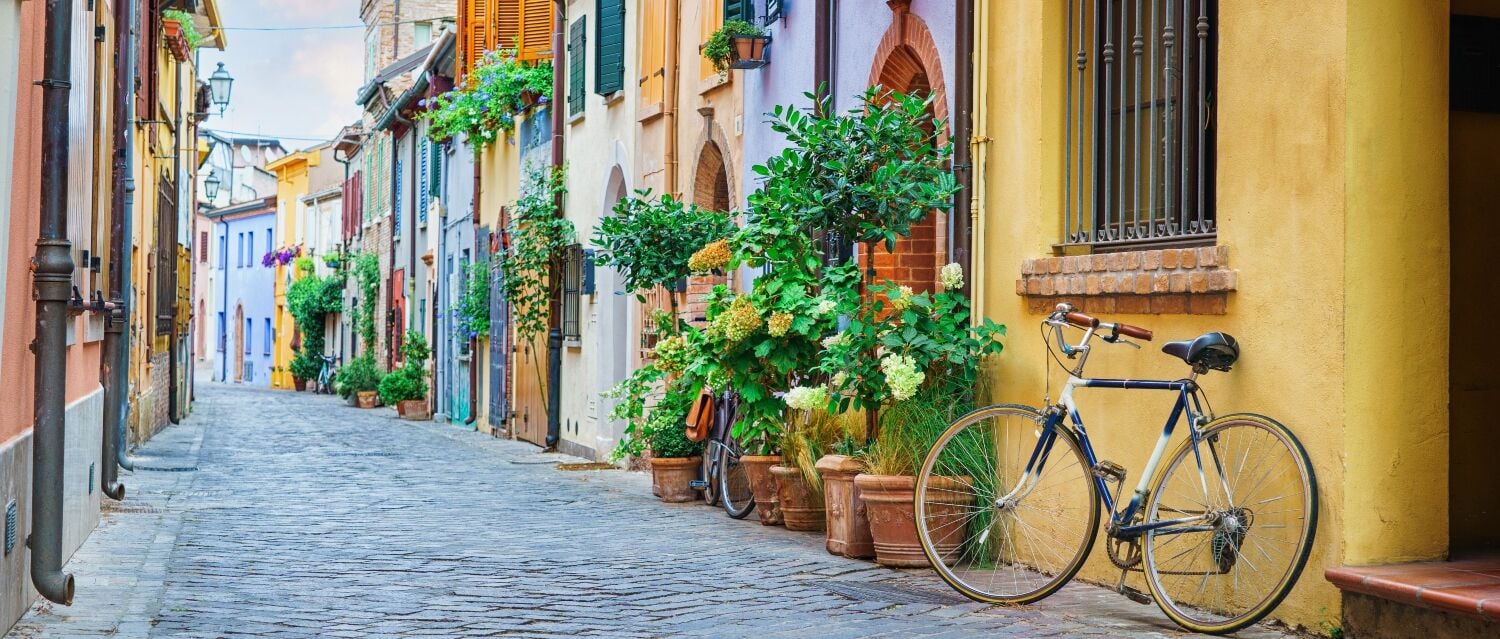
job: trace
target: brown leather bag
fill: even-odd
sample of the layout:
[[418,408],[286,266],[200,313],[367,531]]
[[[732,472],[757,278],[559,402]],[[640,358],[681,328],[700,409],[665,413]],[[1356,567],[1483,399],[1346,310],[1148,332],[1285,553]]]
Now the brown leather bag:
[[686,420],[686,435],[689,440],[696,442],[704,441],[710,436],[715,424],[715,403],[713,393],[705,387],[689,409]]

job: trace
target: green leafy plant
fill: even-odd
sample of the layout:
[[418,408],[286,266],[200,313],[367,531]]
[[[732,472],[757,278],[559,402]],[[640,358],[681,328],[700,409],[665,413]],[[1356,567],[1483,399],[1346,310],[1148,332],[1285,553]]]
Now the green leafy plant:
[[576,241],[573,222],[556,215],[556,198],[566,192],[565,175],[562,169],[534,168],[529,173],[529,184],[512,208],[507,232],[511,240],[510,246],[499,253],[503,289],[512,311],[511,323],[515,328],[519,342],[528,342],[546,330],[552,289],[551,271],[562,250]]
[[465,276],[462,294],[451,311],[461,331],[469,338],[488,335],[490,326],[490,287],[491,265],[490,260],[479,260],[468,265]]
[[[829,412],[822,406],[814,408],[794,408],[788,412],[788,424],[778,444],[785,465],[799,468],[808,486],[820,495],[822,491],[821,475],[816,469],[817,460],[825,455],[835,453],[841,442],[856,441],[863,431],[862,415],[854,412],[839,414]],[[789,396],[806,387],[799,387],[788,393]],[[790,406],[797,403],[788,396],[787,402]]]
[[[291,371],[298,379],[315,379],[321,371],[321,356],[326,350],[325,318],[328,314],[341,312],[343,304],[344,278],[341,273],[325,277],[314,276],[309,269],[289,286],[286,293],[287,307],[302,338],[300,350],[292,362]],[[302,366],[298,367],[298,358],[303,360]]]
[[929,451],[951,422],[973,408],[972,389],[946,385],[933,385],[920,388],[913,397],[888,405],[879,414],[880,425],[879,436],[873,439],[862,454],[869,473],[878,475],[915,476]]
[[702,53],[705,58],[711,61],[716,71],[722,73],[728,70],[729,66],[734,60],[736,54],[733,42],[734,37],[757,36],[764,36],[766,32],[762,27],[743,20],[728,20],[703,43]]
[[202,34],[198,32],[191,15],[181,10],[170,9],[162,12],[163,19],[175,21],[181,25],[181,31],[187,43],[189,49],[195,49],[201,46],[205,38]]
[[288,368],[293,376],[298,379],[305,380],[317,379],[322,371],[323,361],[320,357],[313,355],[309,349],[305,348],[295,354]]
[[495,141],[499,133],[514,131],[516,114],[531,106],[523,97],[528,94],[538,96],[538,102],[546,103],[552,98],[553,70],[550,61],[522,61],[517,59],[513,49],[488,51],[468,77],[453,89],[430,99],[424,99],[418,103],[427,109],[416,117],[430,121],[428,135],[433,141],[444,142],[461,135],[476,150]]
[[368,353],[374,348],[376,339],[375,313],[377,296],[379,292],[380,274],[379,259],[375,254],[361,253],[354,258],[354,272],[360,303],[355,316],[355,330]]
[[339,368],[335,376],[335,386],[340,396],[346,398],[359,392],[376,391],[383,376],[377,367],[373,356],[367,354],[356,358]]
[[667,397],[655,407],[648,419],[649,443],[652,456],[658,458],[683,458],[701,455],[703,450],[703,442],[693,442],[686,437],[685,419],[692,397],[688,396],[686,401],[679,401],[678,396],[669,393]]
[[421,370],[408,366],[404,366],[382,377],[377,386],[377,390],[382,402],[387,405],[394,405],[402,401],[417,400],[423,399],[427,396],[428,388]]
[[424,371],[428,360],[431,355],[431,349],[425,337],[421,332],[414,330],[408,330],[404,336],[401,348],[403,367]]
[[736,230],[730,213],[712,211],[681,202],[667,194],[655,199],[649,190],[639,190],[633,196],[619,200],[610,215],[600,220],[594,236],[597,265],[613,267],[619,272],[626,290],[636,292],[638,299],[644,302],[643,292],[659,286],[671,286],[692,273],[689,263],[693,255],[709,244],[729,237]]

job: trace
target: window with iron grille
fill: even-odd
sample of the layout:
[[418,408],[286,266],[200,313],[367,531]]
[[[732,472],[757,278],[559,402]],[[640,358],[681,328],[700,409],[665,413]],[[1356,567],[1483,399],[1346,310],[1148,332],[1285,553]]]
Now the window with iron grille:
[[1068,0],[1068,66],[1066,86],[1064,244],[1110,249],[1152,244],[1212,242],[1216,234],[1215,191],[1217,36],[1218,1],[1212,0]]
[[584,252],[580,244],[573,244],[565,249],[563,259],[562,333],[564,340],[579,340],[581,336],[581,292],[583,288]]
[[176,316],[178,250],[176,187],[174,181],[163,178],[158,184],[157,222],[155,239],[156,263],[155,331],[157,335],[171,334]]
[[586,23],[588,17],[584,15],[569,26],[568,63],[567,77],[568,85],[567,101],[569,115],[575,115],[584,111],[586,98],[585,83]]

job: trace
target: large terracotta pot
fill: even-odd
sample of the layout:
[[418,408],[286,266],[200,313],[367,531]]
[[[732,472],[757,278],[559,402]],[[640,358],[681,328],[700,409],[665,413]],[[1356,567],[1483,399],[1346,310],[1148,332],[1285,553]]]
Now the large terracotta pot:
[[658,495],[662,501],[671,503],[690,502],[699,498],[700,493],[691,487],[691,483],[697,476],[702,457],[695,456],[687,458],[651,458],[653,493]]
[[770,472],[776,478],[778,485],[778,501],[786,528],[793,531],[824,531],[826,523],[823,496],[815,487],[810,485],[800,468],[777,465],[770,468]]
[[[866,506],[878,564],[896,567],[925,567],[931,565],[921,547],[916,528],[914,503],[916,478],[909,476],[888,476],[862,474],[855,476],[855,483]],[[961,516],[971,496],[969,491],[943,491],[944,488],[956,488],[962,485],[958,479],[934,478],[928,492],[931,515],[940,518],[946,515]],[[933,541],[937,552],[944,557],[955,558],[964,537],[964,528],[955,527]]]
[[876,556],[865,505],[853,478],[864,470],[864,464],[852,457],[839,455],[827,455],[820,459],[816,466],[823,480],[826,515],[826,548],[829,553],[854,558],[868,558]]
[[295,391],[300,392],[305,392],[308,384],[308,380],[300,378],[294,377],[294,387]]
[[741,456],[740,463],[745,466],[755,500],[757,513],[762,525],[782,525],[783,515],[779,506],[777,480],[770,471],[771,467],[779,464],[781,460],[780,456],[770,455],[768,456]]
[[412,421],[425,421],[430,420],[431,416],[426,399],[419,399],[417,400],[405,400],[398,402],[397,407],[398,413],[401,418]]
[[366,409],[372,409],[377,407],[379,398],[376,391],[359,391],[357,394],[357,404],[359,408]]

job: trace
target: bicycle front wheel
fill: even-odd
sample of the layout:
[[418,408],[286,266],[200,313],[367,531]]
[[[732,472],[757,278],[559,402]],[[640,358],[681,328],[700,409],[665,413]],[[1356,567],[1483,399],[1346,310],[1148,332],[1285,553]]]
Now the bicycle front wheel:
[[718,457],[720,448],[713,440],[709,440],[702,456],[699,473],[699,479],[703,481],[703,488],[702,493],[705,504],[709,506],[718,506],[718,483],[716,475],[719,467]]
[[1193,631],[1218,634],[1232,632],[1259,621],[1288,594],[1306,563],[1315,536],[1317,517],[1316,481],[1309,458],[1298,440],[1282,425],[1264,416],[1245,414],[1222,417],[1206,426],[1195,444],[1191,439],[1179,447],[1153,487],[1146,513],[1146,523],[1177,522],[1148,531],[1143,537],[1147,584],[1160,608],[1177,623]]
[[960,418],[941,435],[923,464],[916,487],[915,508],[919,540],[930,562],[945,581],[971,599],[992,603],[1022,604],[1040,600],[1059,589],[1076,574],[1092,548],[1101,513],[1092,471],[1073,432],[1059,424],[1050,445],[1042,443],[1043,417],[1034,408],[1007,405],[982,408]]
[[718,496],[729,516],[735,519],[743,519],[756,507],[747,469],[740,461],[741,451],[732,438],[724,444],[716,447],[718,451],[717,469],[719,484]]

